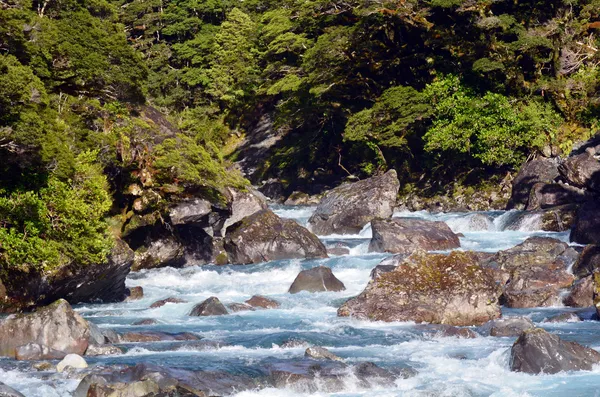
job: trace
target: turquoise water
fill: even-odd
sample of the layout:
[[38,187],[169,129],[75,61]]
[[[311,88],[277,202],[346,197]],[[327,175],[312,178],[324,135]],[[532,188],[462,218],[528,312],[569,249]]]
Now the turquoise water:
[[[361,390],[356,378],[348,373],[343,391],[332,394],[317,392],[313,396],[600,396],[600,368],[587,372],[535,376],[509,372],[508,354],[514,338],[479,337],[475,339],[440,338],[422,326],[409,323],[364,322],[336,316],[337,307],[348,298],[359,294],[367,284],[370,272],[386,255],[366,253],[371,229],[367,227],[357,236],[331,236],[322,239],[326,245],[344,245],[351,249],[350,255],[310,261],[290,260],[243,266],[209,266],[180,269],[165,268],[131,274],[127,282],[129,287],[142,286],[146,296],[141,300],[127,303],[88,305],[76,307],[82,315],[102,327],[112,328],[119,332],[136,331],[192,332],[204,338],[202,342],[171,342],[122,344],[127,351],[123,356],[89,358],[89,364],[135,364],[141,362],[198,370],[216,370],[255,375],[268,363],[301,358],[305,347],[281,348],[282,343],[290,339],[300,339],[326,347],[349,363],[371,361],[382,367],[411,367],[419,371],[416,377],[398,380],[393,387]],[[494,212],[484,230],[474,230],[468,214],[431,214],[420,212],[395,214],[446,221],[454,231],[465,235],[461,240],[464,249],[477,249],[491,252],[511,247],[532,235],[549,235],[568,241],[568,233],[545,233],[536,231],[537,219],[527,219],[514,225],[515,213]],[[559,334],[566,339],[575,340],[600,350],[600,322],[545,324],[544,319],[561,312],[574,310],[560,307],[522,310],[505,310],[504,315],[526,315],[539,325]],[[15,368],[0,370],[0,380],[18,389],[28,396],[70,396],[79,381],[57,377],[44,380],[37,374]],[[187,317],[193,306],[211,296],[217,296],[225,304],[244,301],[257,293],[281,301],[279,309],[251,311],[216,317]],[[287,290],[300,270],[319,265],[329,266],[346,287],[346,291],[338,292],[288,294]],[[313,208],[275,207],[276,212],[305,224]],[[238,397],[259,396],[301,396],[289,389],[239,392]],[[187,300],[182,304],[168,304],[158,309],[149,309],[151,302],[172,296]],[[132,326],[133,321],[154,318],[160,323],[150,326]],[[589,309],[582,314],[590,318]]]

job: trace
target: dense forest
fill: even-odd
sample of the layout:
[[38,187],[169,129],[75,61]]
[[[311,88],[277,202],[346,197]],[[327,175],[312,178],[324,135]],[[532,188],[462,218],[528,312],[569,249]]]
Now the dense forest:
[[254,183],[275,176],[296,190],[338,182],[350,175],[361,178],[395,168],[406,186],[422,182],[491,178],[518,168],[529,156],[567,154],[573,143],[597,133],[600,113],[600,0],[414,0],[384,1],[327,0],[0,0],[0,262],[4,269],[28,264],[42,270],[73,261],[83,264],[103,259],[128,215],[124,190],[133,183],[156,186],[168,194],[198,189],[217,199],[223,186],[243,187],[249,182],[233,166],[239,155],[237,148],[265,117],[278,140],[249,178]]

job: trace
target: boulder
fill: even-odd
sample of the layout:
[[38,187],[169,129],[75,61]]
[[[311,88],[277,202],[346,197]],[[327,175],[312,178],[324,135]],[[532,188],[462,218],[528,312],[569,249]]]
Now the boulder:
[[305,351],[305,357],[316,359],[322,359],[338,361],[343,361],[343,359],[332,353],[324,347],[312,346],[314,347],[308,347]]
[[190,316],[206,316],[221,315],[225,315],[229,314],[225,306],[221,303],[217,297],[210,297],[201,303],[195,306],[190,313]]
[[302,395],[312,394],[317,392],[328,393],[338,392],[344,389],[344,379],[347,375],[348,369],[344,363],[333,360],[320,360],[316,363],[314,359],[305,358],[307,359],[294,361],[282,360],[273,362],[268,365],[269,376],[268,381],[273,387],[288,389]]
[[524,317],[508,317],[491,321],[487,326],[489,329],[490,336],[499,337],[511,337],[518,336],[524,331],[535,327],[534,323],[528,318]]
[[0,397],[25,397],[24,395],[12,388],[8,386],[1,382],[0,383]]
[[159,300],[151,304],[150,308],[158,308],[163,306],[169,303],[177,304],[182,303],[187,303],[187,301],[174,297],[170,297],[165,299]]
[[[373,268],[370,274],[370,278],[371,280],[375,280],[379,278],[380,276],[384,274],[392,271],[396,268],[397,264],[380,264]],[[407,256],[403,255],[403,259]]]
[[386,220],[373,220],[372,225],[373,235],[369,245],[369,252],[409,253],[418,249],[427,251],[436,250],[445,250],[459,248],[460,244],[458,236],[444,222],[423,220],[406,218],[393,218]]
[[533,374],[553,374],[564,371],[591,370],[593,365],[600,363],[600,353],[593,349],[581,345],[575,342],[564,341],[556,335],[551,334],[544,330],[539,328],[535,328],[524,331],[515,342],[511,348],[510,369],[516,372],[523,372]]
[[268,208],[265,197],[260,193],[254,190],[250,189],[247,192],[229,188],[228,191],[231,196],[231,206],[230,204],[231,214],[225,221],[219,235],[224,236],[228,228],[243,219],[260,211]]
[[44,345],[40,345],[36,343],[29,343],[22,346],[17,347],[15,357],[18,360],[25,360],[29,361],[34,360],[36,361],[41,360],[54,360],[61,359],[65,357],[65,353],[61,351],[54,350]]
[[541,217],[541,222],[540,229],[546,231],[559,232],[563,232],[571,229],[574,224],[577,215],[578,205],[574,204],[569,204],[540,211]]
[[596,244],[600,245],[600,200],[595,200],[584,203],[579,209],[570,235],[570,241],[582,244]]
[[163,200],[160,194],[151,189],[147,189],[142,191],[136,196],[140,196],[135,199],[132,207],[134,211],[139,213],[149,211],[155,209]]
[[159,323],[154,319],[141,319],[143,320],[139,320],[132,323],[132,325],[136,326],[149,325],[155,325]]
[[572,272],[578,277],[582,278],[591,275],[596,271],[600,270],[600,245],[586,245],[583,249],[574,265],[573,264]]
[[526,209],[529,211],[549,208],[581,202],[585,201],[586,197],[585,191],[571,186],[560,183],[535,183],[532,188]]
[[138,271],[144,269],[149,269],[168,266],[177,267],[181,267],[185,264],[184,250],[184,246],[178,239],[173,236],[169,236],[164,238],[160,238],[150,242],[148,246],[144,246],[137,250],[135,254],[134,262],[132,266],[132,271]]
[[88,367],[87,363],[84,358],[76,354],[68,354],[63,360],[58,363],[56,368],[58,372],[62,372],[68,367],[76,369],[83,369]]
[[138,300],[142,299],[144,295],[143,288],[144,287],[138,286],[129,288],[128,289],[126,301],[131,301]]
[[150,331],[145,331],[143,332],[129,332],[119,335],[119,341],[127,343],[148,342],[171,341],[196,341],[202,339],[194,334],[188,332],[178,333],[170,333]]
[[577,257],[577,252],[565,243],[553,238],[541,237],[531,237],[524,242],[512,248],[497,253],[486,262],[485,267],[493,267],[507,275],[507,279],[498,281],[509,281],[504,286],[502,301],[507,307],[516,308],[525,308],[545,306],[553,306],[561,303],[560,293],[562,289],[570,287],[574,281],[574,277],[568,270]]
[[365,290],[358,296],[349,300],[338,309],[338,316],[350,316],[365,320],[384,321],[406,321],[425,322],[458,326],[479,325],[501,316],[498,302],[499,290],[494,279],[493,272],[480,266],[475,253],[454,251],[447,255],[439,254],[430,254],[418,251],[403,260],[394,270],[382,274],[375,280],[371,280]]
[[319,266],[308,270],[304,270],[299,273],[289,289],[289,293],[294,294],[302,291],[315,292],[333,291],[335,292],[345,290],[344,284],[334,276],[330,268],[323,266]]
[[593,306],[593,302],[594,286],[593,276],[590,275],[586,277],[575,282],[572,287],[568,295],[563,299],[563,303],[567,306],[574,307],[589,307]]
[[568,313],[562,313],[549,318],[543,322],[550,323],[574,322],[579,322],[584,321],[575,313],[570,312]]
[[117,346],[111,345],[101,345],[103,346],[95,345],[89,345],[86,351],[85,356],[99,356],[118,355],[123,354],[123,350]]
[[527,206],[532,188],[537,183],[548,183],[552,182],[559,176],[558,165],[556,161],[552,159],[540,158],[524,164],[519,171],[512,184],[512,194],[506,209],[523,209]]
[[600,162],[588,153],[584,153],[572,156],[567,158],[559,165],[558,169],[561,175],[570,185],[593,190],[598,190],[600,187]]
[[202,221],[212,210],[212,206],[209,201],[198,198],[196,198],[182,202],[169,209],[169,217],[173,225],[179,225],[197,223]]
[[65,300],[59,300],[47,307],[39,308],[35,313],[12,315],[0,322],[0,356],[16,357],[18,347],[33,343],[63,353],[61,358],[71,353],[83,355],[89,345],[90,330],[88,322],[75,312]]
[[451,326],[447,325],[435,325],[435,327],[431,330],[435,332],[435,337],[442,337],[440,338],[449,337],[453,337],[463,339],[470,339],[477,338],[477,333],[472,330],[468,328]]
[[282,219],[269,210],[262,210],[229,227],[223,244],[229,258],[229,262],[233,264],[244,264],[264,262],[275,260],[303,258],[323,258],[327,257],[326,249],[322,242],[313,234],[293,220]]
[[310,196],[309,194],[303,192],[297,191],[293,191],[288,198],[285,200],[284,205],[293,206],[303,206],[318,205],[321,199],[321,195]]
[[349,255],[351,250],[347,247],[343,246],[334,246],[332,247],[327,247],[327,252],[329,255],[340,256]]
[[249,311],[253,311],[257,310],[253,307],[247,304],[243,303],[233,303],[226,305],[230,312],[232,312]]
[[244,302],[254,308],[260,308],[269,309],[276,308],[280,307],[280,303],[273,299],[268,298],[260,295],[254,295],[249,299]]
[[309,226],[313,232],[319,235],[340,234],[357,234],[368,223],[375,219],[391,217],[396,203],[396,198],[399,188],[399,183],[395,169],[391,170],[383,175],[370,178],[350,184],[343,184],[326,193],[320,202],[315,212],[309,220]]

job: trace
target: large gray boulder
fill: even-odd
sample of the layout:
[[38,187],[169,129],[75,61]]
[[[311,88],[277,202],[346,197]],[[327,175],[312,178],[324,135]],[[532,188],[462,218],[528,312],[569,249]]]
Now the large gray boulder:
[[292,284],[289,289],[289,293],[294,294],[303,291],[315,292],[334,291],[340,291],[345,290],[344,284],[334,276],[330,268],[324,266],[320,266],[310,269],[301,271]]
[[235,189],[228,189],[231,196],[231,203],[230,208],[231,214],[224,222],[220,235],[224,236],[228,228],[241,220],[258,212],[267,209],[268,207],[265,197],[260,192],[250,189],[246,191],[242,191]]
[[532,187],[526,210],[531,211],[541,209],[545,209],[569,204],[578,203],[585,201],[587,196],[585,191],[572,186],[560,183],[537,183]]
[[150,269],[160,267],[172,266],[173,267],[182,267],[185,262],[184,251],[184,245],[173,236],[169,236],[164,238],[160,238],[149,243],[147,247],[142,247],[136,251],[135,256],[134,263],[132,267],[132,271],[138,271],[144,269]]
[[62,352],[61,358],[71,353],[83,355],[88,347],[90,335],[90,328],[88,322],[75,312],[65,300],[59,300],[47,307],[39,308],[35,313],[12,315],[0,322],[0,356],[5,356],[16,358],[18,348],[30,344],[36,344],[49,349],[55,356],[57,352]]
[[568,295],[563,299],[563,303],[567,306],[576,307],[589,307],[593,306],[594,288],[594,282],[593,277],[594,276],[590,275],[579,280],[574,283]]
[[340,234],[356,234],[367,224],[374,219],[391,217],[396,203],[396,198],[399,188],[399,182],[395,170],[390,170],[385,174],[349,184],[343,184],[326,193],[320,202],[315,212],[309,220],[309,226],[313,232],[319,235]]
[[564,371],[591,370],[593,365],[600,363],[600,353],[593,349],[581,345],[575,342],[564,341],[557,336],[539,328],[533,328],[523,332],[511,347],[510,367],[512,371],[534,374],[553,374]]
[[512,194],[506,209],[523,209],[527,206],[532,188],[537,183],[551,183],[559,176],[558,165],[556,161],[551,159],[541,158],[524,164],[513,181],[512,188]]
[[591,275],[596,271],[600,270],[600,245],[586,245],[580,254],[572,269],[573,273],[578,277],[582,278]]
[[320,240],[308,230],[294,221],[280,218],[270,210],[262,210],[229,227],[227,234],[223,242],[224,249],[228,256],[229,262],[233,264],[246,264],[264,262],[275,260],[302,258],[327,258],[326,248]]
[[195,306],[191,311],[190,316],[206,316],[221,315],[225,315],[229,314],[226,308],[220,301],[217,297],[210,297],[201,303]]
[[570,239],[573,242],[584,244],[600,244],[600,200],[595,200],[584,203],[579,209],[571,232]]
[[444,222],[423,220],[408,218],[394,218],[383,220],[374,220],[372,223],[372,238],[369,245],[369,252],[409,253],[418,249],[426,251],[439,250],[446,250],[460,247],[459,237]]
[[480,266],[479,259],[475,253],[454,251],[447,255],[426,253],[418,251],[405,258],[400,258],[398,266],[388,272],[380,274],[375,280],[371,280],[366,288],[360,295],[345,302],[338,310],[338,316],[349,316],[364,320],[385,321],[414,321],[459,326],[480,325],[490,320],[500,317],[500,308],[498,301],[500,291],[495,281],[493,272]]
[[584,153],[566,158],[559,166],[558,169],[561,175],[570,185],[582,188],[587,188],[591,190],[598,190],[600,187],[600,162],[588,153]]
[[178,225],[196,223],[200,221],[212,211],[212,205],[209,201],[198,198],[195,198],[190,200],[181,202],[170,208],[169,213],[170,220],[173,225]]
[[518,336],[524,331],[535,327],[534,323],[529,319],[525,317],[509,317],[497,319],[492,321],[488,324],[490,336],[501,337],[509,337]]

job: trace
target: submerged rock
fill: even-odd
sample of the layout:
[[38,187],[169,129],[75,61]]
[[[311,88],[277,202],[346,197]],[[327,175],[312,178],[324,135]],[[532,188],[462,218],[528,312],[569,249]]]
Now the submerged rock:
[[468,328],[451,326],[445,325],[437,325],[433,328],[436,337],[454,337],[464,339],[470,339],[477,338],[478,334],[474,331]]
[[334,276],[330,268],[323,266],[319,266],[308,270],[304,270],[299,273],[290,287],[288,292],[292,294],[298,293],[302,291],[315,292],[335,291],[334,292],[345,290],[344,284]]
[[406,321],[425,322],[461,326],[482,324],[501,315],[497,297],[500,293],[491,271],[483,268],[479,265],[477,255],[473,253],[453,251],[448,255],[416,252],[400,262],[394,270],[380,275],[377,279],[370,281],[365,290],[358,296],[349,300],[338,309],[338,316],[352,316],[360,319],[380,321]]
[[260,308],[269,309],[276,308],[280,307],[280,303],[273,299],[268,298],[260,295],[254,295],[249,299],[244,302],[254,308]]
[[201,303],[195,306],[190,313],[190,316],[206,316],[221,315],[225,315],[229,314],[227,310],[217,297],[210,297]]
[[143,298],[144,294],[143,288],[141,286],[137,286],[128,289],[126,301],[131,301],[138,300]]
[[132,325],[136,326],[147,325],[154,325],[159,323],[154,319],[141,319],[143,320],[139,320],[132,323]]
[[46,347],[54,351],[62,352],[61,358],[71,353],[83,355],[88,347],[90,335],[90,328],[89,323],[73,310],[65,300],[59,300],[47,307],[39,308],[35,313],[12,315],[3,320],[0,324],[0,356],[16,357],[18,346],[23,346],[31,343]]
[[528,318],[524,317],[508,317],[491,321],[487,326],[489,329],[490,336],[499,337],[508,337],[519,336],[523,332],[527,330],[535,327],[534,323]]
[[543,322],[550,323],[574,322],[579,322],[584,321],[575,313],[569,312],[571,313],[562,313],[547,319]]
[[159,300],[151,304],[150,308],[158,308],[163,306],[169,303],[176,304],[183,303],[187,303],[187,301],[174,297],[170,297],[165,299]]
[[368,223],[377,218],[391,218],[396,202],[396,198],[399,188],[399,182],[395,170],[390,170],[385,174],[349,184],[344,184],[333,189],[325,194],[314,213],[309,220],[309,225],[312,231],[319,235],[340,234],[357,234]]
[[516,372],[523,372],[533,374],[553,374],[564,371],[591,370],[593,365],[600,363],[600,353],[593,349],[581,345],[575,342],[564,341],[556,335],[551,334],[544,330],[539,328],[535,328],[523,332],[515,342],[511,348],[510,369]]
[[227,305],[227,307],[231,312],[250,311],[254,311],[257,310],[253,307],[247,304],[243,303],[232,303]]
[[123,354],[123,350],[117,346],[111,345],[104,345],[100,346],[96,345],[90,345],[86,351],[85,356],[99,356],[114,355],[118,355]]
[[308,347],[305,351],[305,357],[316,359],[324,359],[338,361],[343,361],[343,359],[332,353],[328,349],[321,347],[316,346],[312,347]]
[[191,341],[200,340],[201,338],[193,334],[188,332],[176,333],[170,333],[151,331],[144,331],[142,332],[129,332],[119,335],[119,341],[127,343],[147,342],[170,341]]
[[269,210],[262,210],[229,227],[228,231],[223,243],[224,248],[231,264],[246,264],[264,262],[274,260],[302,258],[327,258],[326,248],[316,236],[293,220],[282,219]]
[[404,218],[394,218],[387,220],[374,220],[372,224],[373,236],[368,247],[370,252],[410,253],[418,249],[426,251],[437,250],[446,250],[460,247],[460,242],[458,236],[443,222]]

